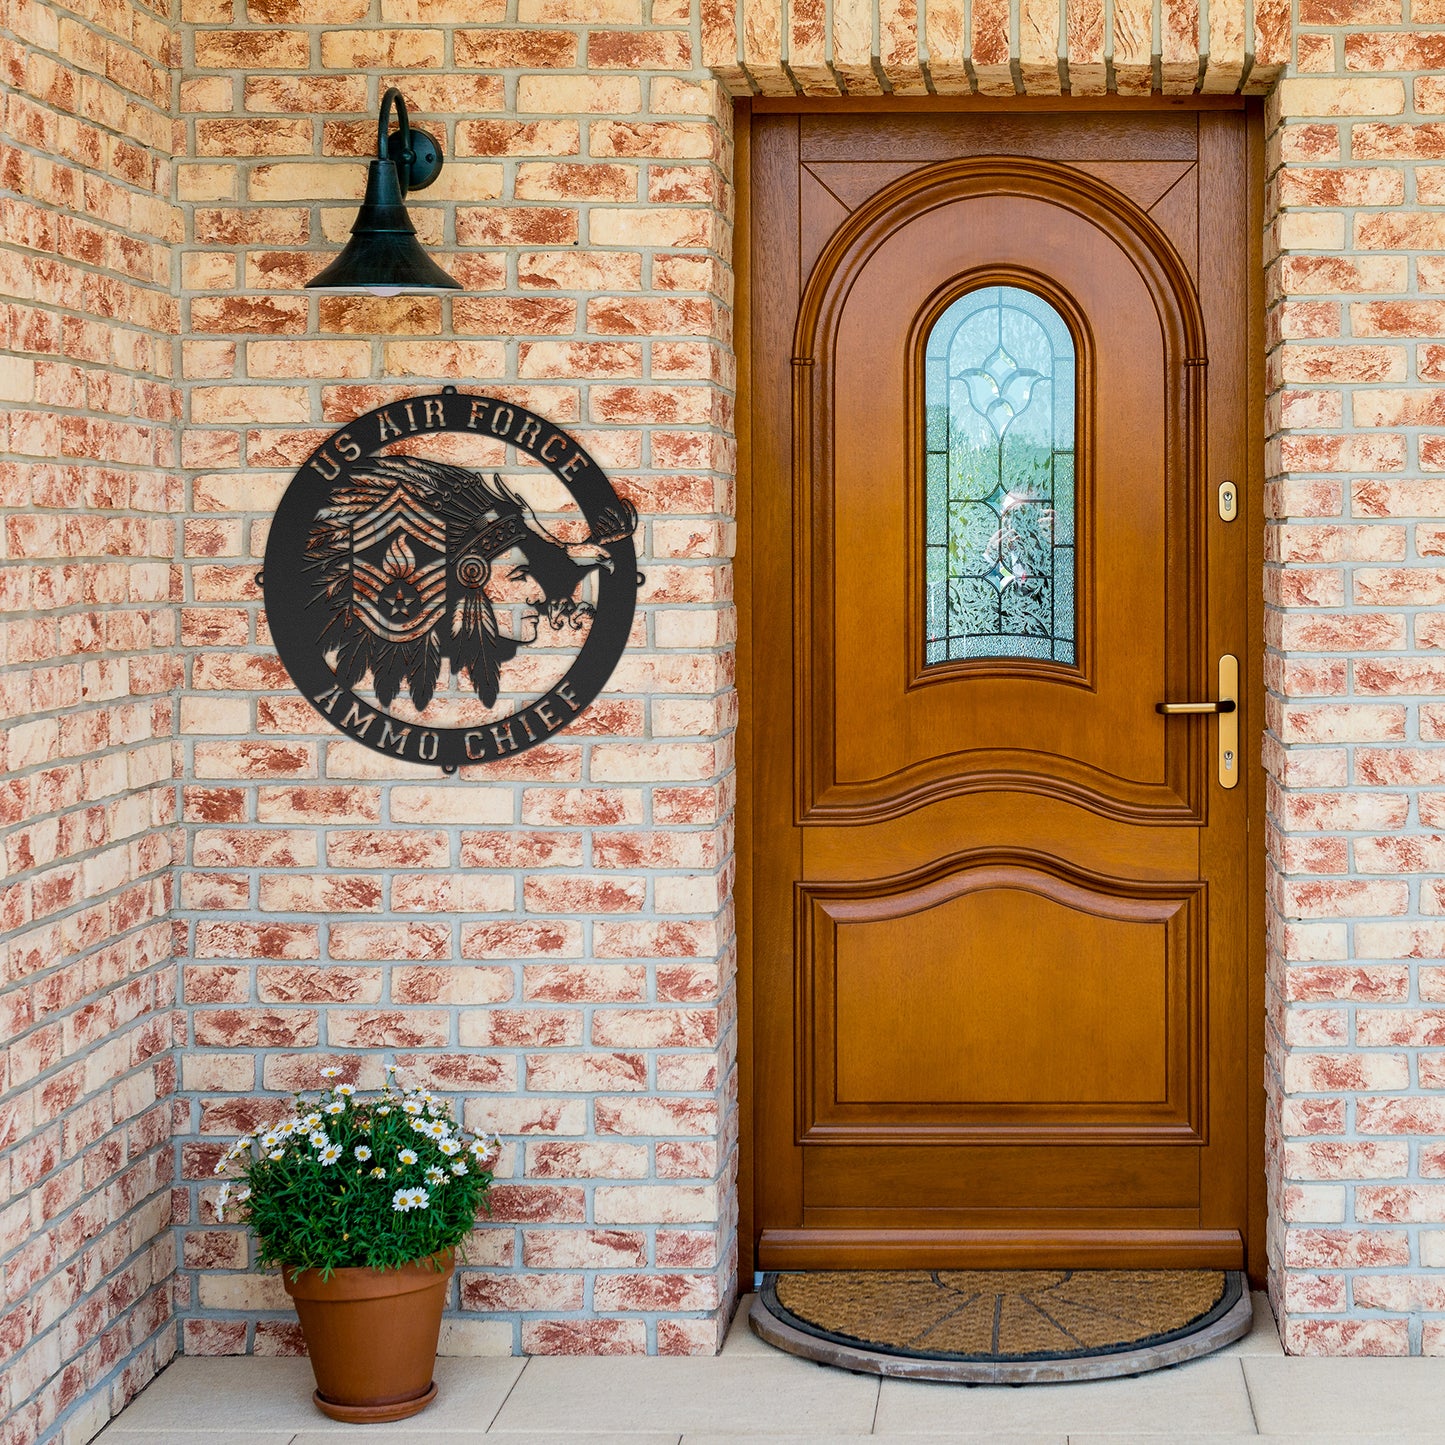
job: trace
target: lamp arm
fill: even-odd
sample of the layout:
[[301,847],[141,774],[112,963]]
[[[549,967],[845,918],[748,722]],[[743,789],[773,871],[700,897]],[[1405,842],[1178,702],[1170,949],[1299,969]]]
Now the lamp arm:
[[403,197],[409,189],[409,170],[411,155],[411,132],[407,107],[403,96],[396,87],[389,87],[384,91],[379,114],[377,155],[382,160],[389,159],[388,140],[389,111],[395,106],[403,148],[402,163],[397,169]]

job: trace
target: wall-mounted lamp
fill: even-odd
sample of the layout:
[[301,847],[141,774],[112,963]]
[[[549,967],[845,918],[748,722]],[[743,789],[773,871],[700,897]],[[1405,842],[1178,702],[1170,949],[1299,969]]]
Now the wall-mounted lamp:
[[[337,258],[307,285],[307,289],[349,292],[365,291],[379,296],[461,289],[460,284],[435,263],[421,247],[403,202],[409,191],[423,189],[436,179],[443,165],[440,149],[432,136],[410,127],[406,103],[397,89],[388,88],[382,98],[378,124],[377,158],[370,162],[365,194],[347,244]],[[388,133],[389,112],[395,105],[400,129]]]

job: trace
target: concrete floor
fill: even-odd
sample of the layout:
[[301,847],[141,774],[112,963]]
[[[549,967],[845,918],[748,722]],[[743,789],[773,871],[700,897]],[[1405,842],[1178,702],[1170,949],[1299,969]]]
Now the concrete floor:
[[903,1382],[856,1376],[782,1355],[754,1338],[746,1327],[746,1298],[719,1358],[571,1357],[441,1359],[437,1364],[438,1400],[421,1415],[395,1425],[356,1427],[331,1422],[314,1410],[308,1362],[294,1359],[188,1358],[177,1360],[97,1438],[106,1445],[327,1445],[348,1429],[368,1445],[456,1445],[484,1438],[533,1445],[718,1445],[744,1437],[766,1437],[776,1445],[820,1445],[864,1440],[1020,1445],[1227,1445],[1267,1437],[1281,1445],[1333,1445],[1407,1437],[1445,1442],[1445,1359],[1293,1359],[1284,1357],[1263,1295],[1255,1296],[1255,1326],[1249,1337],[1206,1359],[1131,1379],[1064,1385],[970,1387]]

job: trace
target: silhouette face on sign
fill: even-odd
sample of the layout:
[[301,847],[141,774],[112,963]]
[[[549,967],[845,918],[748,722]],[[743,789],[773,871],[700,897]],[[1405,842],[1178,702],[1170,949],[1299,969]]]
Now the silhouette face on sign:
[[348,482],[317,515],[306,546],[308,564],[331,615],[319,643],[334,656],[337,681],[354,690],[369,673],[376,698],[385,708],[404,692],[419,712],[431,703],[445,661],[467,681],[485,707],[497,701],[501,666],[537,638],[543,620],[554,631],[580,628],[595,609],[578,595],[591,572],[615,565],[610,548],[635,528],[636,510],[623,501],[580,543],[566,544],[546,531],[527,504],[500,477],[420,457],[384,456],[353,466]]

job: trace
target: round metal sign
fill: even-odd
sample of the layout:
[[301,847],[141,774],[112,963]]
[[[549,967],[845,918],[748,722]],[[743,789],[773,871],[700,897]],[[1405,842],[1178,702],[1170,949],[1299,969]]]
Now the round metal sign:
[[291,680],[318,711],[344,734],[385,755],[452,770],[530,749],[564,728],[592,701],[611,675],[631,633],[638,579],[633,538],[638,515],[573,436],[519,405],[449,387],[440,393],[401,400],[373,410],[333,433],[301,466],[278,506],[268,539],[262,580],[269,628]]

